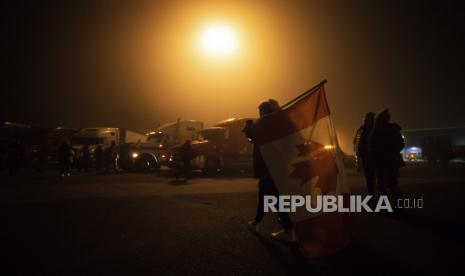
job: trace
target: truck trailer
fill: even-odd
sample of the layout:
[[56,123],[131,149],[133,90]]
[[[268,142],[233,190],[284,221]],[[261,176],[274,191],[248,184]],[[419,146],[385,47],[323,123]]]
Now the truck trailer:
[[78,152],[81,150],[84,145],[88,145],[93,162],[94,160],[94,152],[97,145],[101,145],[104,150],[108,149],[114,143],[116,147],[115,150],[118,154],[118,166],[126,170],[133,169],[137,164],[132,151],[137,147],[138,144],[145,142],[147,138],[146,135],[133,131],[121,128],[107,127],[95,127],[93,128],[84,128],[79,131],[73,136],[72,141],[73,148]]

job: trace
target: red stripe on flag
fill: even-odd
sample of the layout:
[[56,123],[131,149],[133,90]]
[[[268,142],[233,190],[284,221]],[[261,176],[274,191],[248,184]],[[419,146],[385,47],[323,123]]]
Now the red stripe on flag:
[[307,258],[314,258],[332,254],[346,247],[352,241],[354,227],[352,218],[350,213],[331,212],[333,213],[323,213],[322,215],[302,221],[294,223],[294,229],[303,255]]
[[[330,213],[323,213],[319,216],[296,222],[293,222],[297,239],[303,255],[308,259],[315,258],[336,253],[347,246],[352,241],[354,233],[357,229],[352,213],[332,212]],[[343,205],[345,208],[349,208],[350,204],[349,194],[345,193],[343,194]]]
[[322,85],[316,92],[312,93],[301,99],[288,108],[260,118],[254,125],[252,132],[256,144],[261,145],[265,144],[271,141],[276,140],[294,133],[306,128],[310,126],[320,119],[331,114],[327,102],[324,88]]

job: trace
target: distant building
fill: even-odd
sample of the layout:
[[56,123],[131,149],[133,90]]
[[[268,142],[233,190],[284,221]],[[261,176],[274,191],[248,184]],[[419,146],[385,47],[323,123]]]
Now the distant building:
[[465,160],[465,127],[449,127],[447,128],[415,129],[402,131],[405,141],[405,147],[403,151],[403,156],[405,160],[410,161],[448,162],[452,160]]

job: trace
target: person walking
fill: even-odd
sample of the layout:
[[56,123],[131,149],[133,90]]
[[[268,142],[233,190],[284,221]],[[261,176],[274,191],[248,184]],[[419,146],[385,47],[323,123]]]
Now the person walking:
[[[264,196],[269,195],[278,197],[279,193],[263,158],[259,150],[258,146],[254,144],[253,153],[253,166],[255,178],[258,178],[258,201],[256,211],[255,220],[247,222],[249,229],[255,232],[259,232],[259,225],[265,215],[264,208]],[[292,242],[296,241],[295,232],[294,234],[293,225],[287,212],[279,212],[278,215],[283,229],[279,231],[271,233],[272,238],[283,241],[288,241]],[[258,108],[260,117],[268,115],[279,110],[280,108],[276,100],[271,99],[261,103]],[[254,143],[256,137],[252,133],[253,123],[252,121],[248,121],[243,131],[251,143]]]
[[118,156],[117,149],[115,141],[111,141],[111,146],[106,149],[105,154],[105,160],[106,172],[109,172],[110,170],[114,172],[117,172],[117,162]]
[[70,176],[70,172],[71,166],[73,159],[73,154],[74,156],[73,150],[68,141],[62,143],[58,149],[59,160],[60,166],[60,172],[62,177],[66,176]]

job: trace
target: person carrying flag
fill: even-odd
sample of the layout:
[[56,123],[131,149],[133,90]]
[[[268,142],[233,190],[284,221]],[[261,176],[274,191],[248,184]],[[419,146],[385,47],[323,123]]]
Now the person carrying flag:
[[[249,121],[244,131],[254,145],[254,166],[256,175],[259,179],[259,202],[256,219],[249,223],[249,228],[255,231],[263,216],[261,211],[266,207],[260,200],[267,201],[279,194],[280,198],[298,196],[308,198],[317,205],[318,198],[327,197],[337,197],[338,203],[344,205],[349,202],[343,198],[349,198],[350,191],[346,178],[343,161],[343,154],[339,146],[324,88],[325,79],[319,84],[280,107],[272,100],[259,106],[260,118],[253,123]],[[279,214],[284,230],[271,235],[276,238],[282,240],[296,240],[304,257],[310,259],[335,253],[345,247],[352,241],[354,228],[354,224],[350,214],[346,212],[323,210],[316,212],[308,212],[307,208],[300,208],[291,202],[290,208],[280,205],[280,210],[288,212]],[[273,195],[269,197],[262,197],[268,193]]]
[[[251,231],[258,232],[259,230],[259,224],[265,216],[264,207],[264,196],[269,195],[278,197],[279,193],[263,158],[257,145],[254,144],[253,157],[254,176],[259,179],[258,184],[258,201],[255,219],[248,222],[248,227]],[[272,237],[278,240],[287,241],[296,241],[295,235],[293,230],[293,226],[288,213],[282,212],[278,213],[283,229],[277,232],[270,233]],[[275,100],[271,99],[262,103],[258,106],[260,118],[275,112],[280,109],[278,102]],[[246,124],[246,125],[243,131],[251,143],[253,143],[257,137],[254,136],[251,130],[253,125],[251,121]]]

